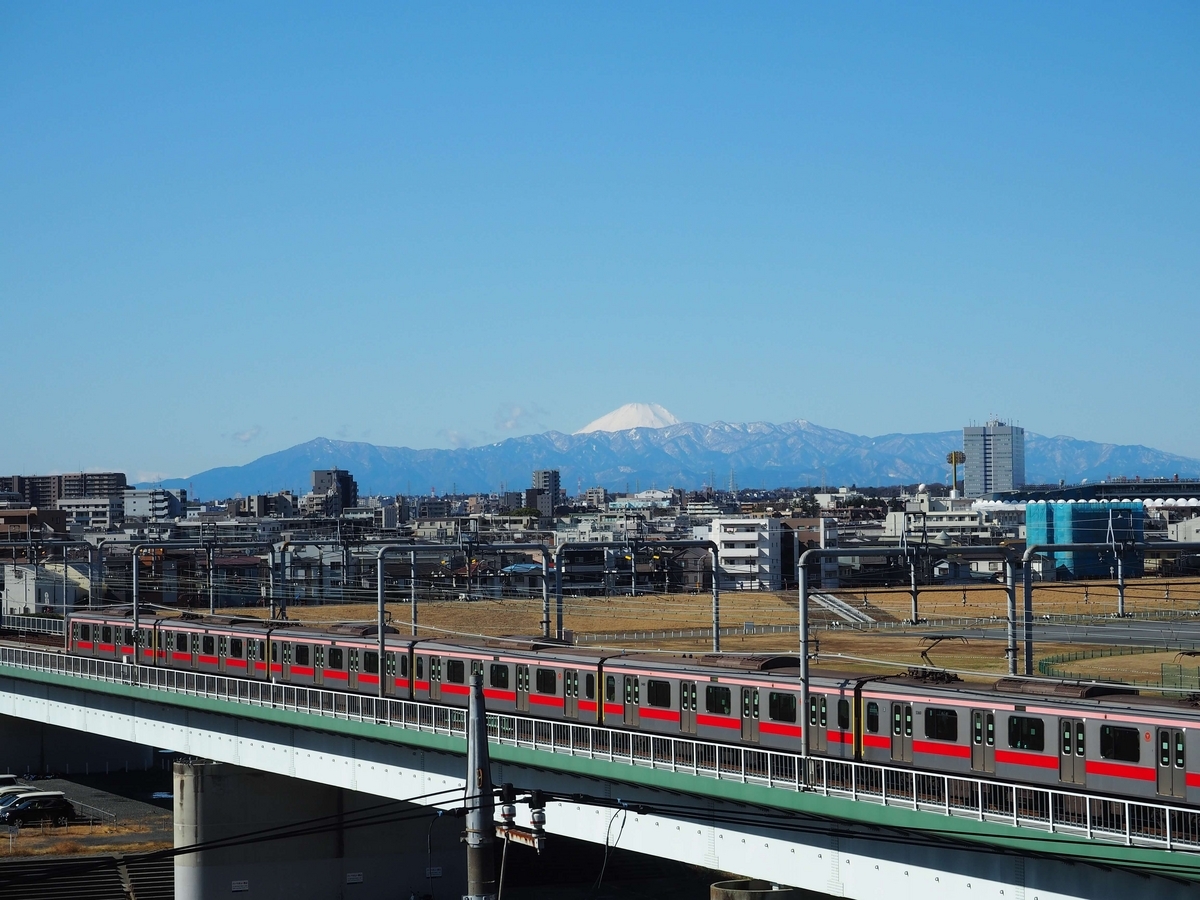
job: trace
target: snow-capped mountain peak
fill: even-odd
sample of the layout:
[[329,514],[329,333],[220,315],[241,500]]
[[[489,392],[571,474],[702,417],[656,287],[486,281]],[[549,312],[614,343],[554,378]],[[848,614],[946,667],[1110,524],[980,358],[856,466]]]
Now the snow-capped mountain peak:
[[673,425],[682,424],[680,420],[662,406],[651,403],[629,403],[593,421],[574,434],[584,434],[598,432],[616,432],[639,428],[661,428]]

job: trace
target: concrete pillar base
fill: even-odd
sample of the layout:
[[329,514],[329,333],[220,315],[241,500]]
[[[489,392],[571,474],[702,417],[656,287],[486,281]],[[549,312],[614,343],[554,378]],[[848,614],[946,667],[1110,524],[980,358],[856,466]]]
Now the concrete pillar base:
[[[220,841],[222,845],[175,857],[175,900],[206,900],[244,897],[248,900],[389,900],[434,894],[440,897],[461,896],[465,887],[465,857],[460,840],[463,820],[447,816],[435,820],[437,810],[219,763],[190,761],[174,763],[175,843],[176,848]],[[309,833],[268,841],[272,834],[302,829]]]

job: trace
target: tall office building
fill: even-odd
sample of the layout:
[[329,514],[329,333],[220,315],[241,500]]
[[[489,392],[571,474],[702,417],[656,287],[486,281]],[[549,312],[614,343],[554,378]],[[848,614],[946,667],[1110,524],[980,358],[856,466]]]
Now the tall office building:
[[543,517],[550,517],[561,501],[560,471],[556,469],[546,469],[533,471],[531,492],[527,496],[527,502],[530,495],[535,498],[536,507]]
[[1024,431],[1022,427],[1008,425],[997,419],[993,419],[983,426],[971,426],[963,428],[963,447],[966,458],[964,470],[965,493],[967,498],[977,498],[990,493],[1020,489],[1025,483]]

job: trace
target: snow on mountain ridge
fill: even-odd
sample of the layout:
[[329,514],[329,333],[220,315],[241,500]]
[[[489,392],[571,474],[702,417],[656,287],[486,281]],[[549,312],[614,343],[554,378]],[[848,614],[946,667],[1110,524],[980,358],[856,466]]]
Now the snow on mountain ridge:
[[616,432],[642,428],[661,428],[673,425],[682,424],[680,420],[662,406],[652,403],[629,403],[593,421],[574,433],[575,435],[597,432]]

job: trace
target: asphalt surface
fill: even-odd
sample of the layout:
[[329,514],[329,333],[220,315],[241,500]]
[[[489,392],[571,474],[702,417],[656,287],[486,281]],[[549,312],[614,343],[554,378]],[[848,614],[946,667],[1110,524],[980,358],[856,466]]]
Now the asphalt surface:
[[[1034,622],[1033,636],[1036,643],[1071,643],[1122,646],[1159,646],[1165,649],[1185,650],[1200,649],[1200,621],[1188,620],[1175,621],[1126,619],[1111,618],[1087,623]],[[1007,625],[990,623],[977,626],[939,626],[932,628],[889,629],[869,633],[877,637],[928,637],[933,634],[977,640],[1005,641],[1007,637]],[[1017,622],[1017,641],[1023,640],[1023,627]]]

